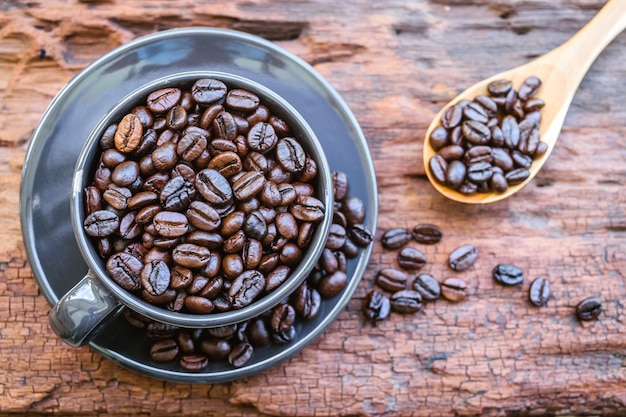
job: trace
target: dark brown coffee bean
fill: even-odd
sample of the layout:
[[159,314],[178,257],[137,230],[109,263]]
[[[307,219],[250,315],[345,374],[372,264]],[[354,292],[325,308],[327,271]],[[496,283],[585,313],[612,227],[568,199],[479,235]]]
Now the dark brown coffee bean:
[[123,210],[127,208],[128,202],[132,196],[132,192],[128,188],[124,187],[120,187],[112,183],[106,190],[103,194],[103,198],[109,205],[115,209],[119,210]]
[[389,298],[377,290],[371,290],[363,300],[362,309],[365,318],[372,321],[378,321],[385,320],[389,315],[391,308]]
[[505,96],[513,86],[512,82],[508,80],[497,80],[489,83],[487,87],[490,94],[497,97]]
[[329,231],[328,237],[326,241],[325,247],[334,250],[339,249],[343,247],[346,241],[347,237],[347,233],[345,229],[341,225],[335,224],[331,224]]
[[187,111],[181,106],[176,105],[171,109],[168,112],[165,117],[166,122],[166,126],[170,129],[176,131],[182,129],[187,124],[188,116]]
[[542,109],[545,105],[545,104],[544,100],[537,98],[529,98],[524,104],[524,110],[527,114],[529,113],[536,112]]
[[452,251],[449,256],[448,261],[450,268],[456,271],[462,271],[467,269],[474,264],[478,256],[478,249],[474,246],[470,244],[465,244]]
[[462,146],[458,145],[448,145],[440,150],[438,153],[441,156],[448,162],[455,160],[460,160],[464,157],[465,150]]
[[291,214],[298,220],[306,222],[317,222],[322,220],[325,215],[325,209],[323,203],[315,197],[309,196],[297,196],[293,204],[291,205],[290,210]]
[[250,343],[244,342],[233,347],[231,351],[228,356],[228,361],[233,367],[238,368],[242,367],[249,361],[252,356],[254,349]]
[[393,294],[390,298],[391,309],[397,313],[406,314],[413,314],[422,310],[422,298],[419,292],[410,290],[403,290],[397,292]]
[[300,172],[304,169],[306,154],[304,150],[298,141],[290,137],[286,137],[279,140],[276,145],[276,155],[278,163],[286,170],[290,172]]
[[153,295],[161,295],[166,291],[170,284],[170,280],[171,276],[170,271],[166,263],[161,261],[152,261],[144,266],[140,276],[143,289]]
[[229,301],[232,307],[236,309],[240,309],[252,303],[261,293],[265,287],[266,283],[265,277],[259,271],[253,270],[245,271],[233,281],[228,293]]
[[373,241],[373,237],[372,233],[366,225],[360,224],[354,224],[349,230],[349,237],[357,246],[361,247],[365,247],[369,245]]
[[153,113],[160,114],[165,113],[175,106],[180,100],[182,92],[179,88],[165,88],[163,89],[157,90],[149,94],[146,101],[148,109]]
[[204,247],[188,243],[182,243],[175,247],[172,253],[173,260],[179,265],[188,268],[200,268],[207,264],[210,254],[210,250]]
[[114,139],[115,133],[117,129],[117,124],[110,124],[100,138],[99,142],[99,146],[104,150],[114,147]]
[[198,354],[189,354],[181,356],[180,361],[180,366],[187,371],[194,372],[200,372],[208,366],[208,360],[206,356]]
[[535,95],[539,89],[542,83],[538,77],[532,76],[524,80],[519,90],[518,97],[522,100],[526,101]]
[[153,223],[157,231],[161,236],[170,237],[175,237],[182,236],[188,232],[188,220],[186,216],[181,213],[173,211],[160,211],[153,217]]
[[120,122],[114,136],[115,148],[124,153],[128,153],[133,151],[138,147],[143,135],[143,127],[140,118],[130,112]]
[[201,296],[189,295],[184,299],[184,308],[190,312],[196,314],[208,314],[212,312],[214,308],[213,302],[207,298]]
[[430,301],[438,299],[441,293],[440,286],[438,282],[432,275],[428,274],[419,274],[415,279],[412,284],[412,289],[420,294],[425,301]]
[[602,312],[602,304],[601,300],[595,297],[591,297],[582,301],[577,305],[576,310],[576,315],[579,320],[584,321],[591,321],[597,319]]
[[119,226],[119,234],[122,239],[129,240],[135,239],[137,237],[142,233],[142,229],[141,225],[136,222],[136,212],[128,212],[121,218]]
[[275,223],[276,221],[276,227],[278,234],[286,239],[290,240],[294,239],[298,236],[299,230],[298,224],[295,217],[289,212],[281,212],[276,214]]
[[265,346],[269,344],[271,340],[269,331],[265,322],[262,318],[257,318],[252,320],[248,326],[247,330],[249,342],[251,344],[255,347],[261,347]]
[[195,187],[198,192],[208,203],[216,205],[224,205],[230,202],[233,197],[233,191],[230,184],[226,178],[217,171],[213,169],[204,169],[197,174],[194,184]]
[[192,87],[191,91],[193,98],[197,103],[204,104],[212,103],[225,97],[227,92],[227,88],[225,84],[219,80],[206,78],[208,79],[201,79],[196,81]]
[[260,122],[251,126],[247,136],[247,140],[248,146],[251,150],[262,153],[265,153],[272,149],[276,146],[278,139],[274,127],[268,123]]
[[219,154],[212,158],[208,164],[208,168],[216,170],[221,173],[224,177],[229,178],[241,172],[242,168],[242,163],[240,157],[234,152],[224,152]]
[[317,290],[308,286],[305,281],[291,296],[292,304],[296,312],[305,319],[311,319],[317,316],[321,306],[321,297]]
[[480,103],[476,102],[469,102],[463,109],[463,115],[466,120],[471,120],[485,124],[487,124],[489,119],[488,115],[486,111]]
[[317,287],[317,289],[321,296],[325,298],[330,298],[335,296],[341,292],[344,288],[347,282],[347,276],[345,272],[338,270],[330,274],[325,275],[320,282]]
[[398,254],[397,259],[398,263],[403,269],[410,270],[416,270],[421,269],[425,265],[427,260],[425,254],[419,250],[415,248],[409,247],[404,247]]
[[211,338],[205,339],[201,341],[200,348],[201,352],[206,355],[209,359],[216,360],[226,359],[231,351],[231,347],[230,343],[222,338],[212,337]]
[[110,277],[119,285],[123,288],[129,291],[136,291],[141,288],[140,279],[140,275],[143,268],[143,263],[131,254],[123,252],[119,252],[108,258],[106,265],[106,269]]
[[286,330],[294,324],[296,319],[296,313],[294,308],[289,304],[283,304],[285,303],[277,305],[272,311],[272,314],[270,318],[270,328],[274,333],[278,333]]
[[540,307],[546,304],[549,299],[551,295],[550,283],[549,280],[543,277],[537,277],[532,283],[529,289],[529,299],[532,304],[536,306]]
[[302,250],[294,243],[289,242],[284,244],[280,250],[280,254],[279,258],[281,262],[289,266],[294,266],[298,264],[301,260],[303,256]]
[[448,145],[449,145],[449,137],[448,130],[442,126],[437,126],[431,133],[429,137],[430,144],[433,149],[437,151]]
[[442,115],[441,121],[442,125],[445,129],[451,129],[459,125],[461,122],[463,114],[463,106],[453,105],[448,108]]
[[471,181],[475,183],[483,183],[487,181],[491,178],[492,174],[492,167],[490,163],[486,162],[480,162],[469,165],[467,169],[467,178]]
[[240,89],[234,89],[230,90],[226,96],[226,105],[231,108],[236,110],[249,111],[253,111],[260,105],[260,100],[258,96],[251,92],[246,90]]
[[457,278],[449,278],[440,283],[441,294],[446,300],[453,302],[457,302],[461,301],[465,299],[467,295],[467,287],[465,282]]
[[265,177],[260,171],[248,171],[239,177],[232,185],[232,191],[236,199],[242,201],[250,199],[261,191],[265,182]]
[[523,182],[530,176],[530,172],[525,168],[518,168],[513,170],[506,173],[505,178],[509,185],[515,185]]
[[504,176],[505,175],[503,175],[499,173],[494,173],[491,178],[490,181],[491,188],[494,192],[499,193],[504,193],[508,188],[508,183]]
[[514,265],[506,264],[499,264],[492,270],[493,277],[495,281],[502,285],[511,286],[518,285],[523,282],[524,277],[522,269]]
[[449,162],[446,174],[446,178],[445,180],[446,184],[455,189],[460,187],[465,181],[467,172],[467,168],[465,164],[458,160]]
[[411,240],[412,236],[411,232],[405,228],[395,228],[387,231],[382,235],[381,240],[382,246],[386,249],[398,249],[404,246]]
[[218,138],[221,138],[227,141],[232,142],[236,139],[237,135],[237,125],[233,116],[231,113],[224,111],[217,115],[213,121],[213,131]]
[[430,158],[429,163],[429,168],[431,173],[437,182],[444,184],[446,183],[446,174],[448,166],[447,162],[443,156],[437,154]]
[[92,213],[86,217],[83,224],[85,231],[89,236],[98,237],[103,237],[111,235],[117,231],[120,223],[120,219],[114,212],[107,210],[99,210]]
[[462,127],[462,133],[466,140],[475,145],[484,145],[488,143],[491,138],[491,131],[489,127],[485,124],[477,121],[472,120],[468,120],[463,122]]
[[411,234],[412,238],[417,242],[423,244],[435,244],[441,241],[443,235],[443,231],[439,226],[432,224],[425,223],[423,224],[419,224],[414,227]]
[[187,129],[186,132],[178,142],[176,146],[176,153],[183,161],[192,161],[198,158],[204,151],[207,147],[208,141],[208,131],[196,128],[197,129]]
[[406,283],[408,279],[408,275],[404,272],[393,268],[384,268],[379,271],[376,278],[376,284],[384,290],[394,293],[406,289]]
[[176,148],[176,144],[170,142],[166,142],[158,147],[152,152],[151,157],[152,164],[155,169],[159,171],[168,171],[172,169],[176,165],[177,161]]
[[234,253],[238,252],[242,250],[245,244],[246,240],[246,236],[244,230],[239,230],[224,240],[222,247],[223,251],[227,253]]
[[186,212],[186,217],[191,224],[197,229],[210,232],[219,228],[221,224],[221,219],[219,214],[212,206],[201,201],[193,201],[189,206]]
[[153,361],[158,362],[169,362],[175,359],[179,352],[179,347],[174,339],[165,339],[154,342],[150,349],[150,357]]

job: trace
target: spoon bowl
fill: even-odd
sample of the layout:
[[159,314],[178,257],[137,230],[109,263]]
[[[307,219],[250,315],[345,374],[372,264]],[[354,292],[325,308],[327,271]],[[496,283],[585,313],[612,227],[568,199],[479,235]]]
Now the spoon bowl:
[[[436,115],[426,132],[423,149],[423,158],[426,173],[431,183],[438,192],[451,200],[471,204],[484,204],[496,202],[513,195],[531,181],[544,165],[555,146],[571,102],[577,89],[592,63],[604,48],[620,33],[626,28],[626,0],[609,0],[593,19],[575,35],[564,44],[548,53],[526,64],[498,74],[481,81],[468,88],[456,97]],[[534,159],[532,165],[529,169],[530,175],[526,180],[518,184],[509,186],[504,193],[489,192],[465,195],[437,181],[430,171],[429,161],[437,153],[430,144],[430,135],[441,123],[441,116],[451,106],[463,100],[473,100],[476,96],[487,94],[487,85],[493,81],[503,79],[512,81],[514,88],[518,88],[527,77],[535,76],[542,80],[542,85],[535,97],[542,99],[546,103],[541,112],[542,118],[540,129],[541,140],[547,144],[547,151],[542,155]]]

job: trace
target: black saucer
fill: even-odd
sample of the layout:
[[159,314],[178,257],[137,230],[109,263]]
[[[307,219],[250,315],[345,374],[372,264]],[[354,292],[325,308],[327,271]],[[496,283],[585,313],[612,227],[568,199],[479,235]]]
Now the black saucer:
[[[274,44],[263,39],[236,31],[202,28],[189,28],[160,32],[135,40],[116,49],[99,59],[72,79],[53,101],[43,116],[32,138],[23,168],[20,201],[22,231],[30,264],[40,287],[51,305],[82,278],[87,269],[75,242],[70,221],[70,195],[73,171],[80,148],[102,114],[124,96],[147,81],[173,73],[202,69],[229,72],[249,78],[265,85],[284,97],[303,115],[316,133],[326,152],[331,169],[344,171],[350,179],[350,195],[360,197],[367,206],[366,223],[372,232],[376,229],[377,211],[377,191],[374,169],[366,141],[356,120],[345,103],[333,88],[308,64]],[[202,373],[187,373],[177,363],[161,364],[151,361],[148,354],[148,342],[143,336],[138,340],[137,332],[121,316],[89,345],[105,357],[136,372],[165,380],[197,383],[218,382],[249,376],[279,363],[301,350],[319,336],[335,319],[349,301],[363,275],[371,254],[371,245],[348,264],[348,284],[341,294],[324,302],[316,319],[297,322],[297,339],[287,346],[270,345],[256,350],[251,360],[243,368],[233,369],[226,363],[213,363]]]

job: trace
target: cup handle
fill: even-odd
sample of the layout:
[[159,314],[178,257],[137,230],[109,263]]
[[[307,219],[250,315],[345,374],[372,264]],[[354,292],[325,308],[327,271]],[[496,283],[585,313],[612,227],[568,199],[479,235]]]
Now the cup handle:
[[107,323],[118,315],[123,310],[124,306],[119,300],[99,283],[91,271],[88,271],[81,281],[65,294],[52,309],[49,315],[49,321],[52,328],[66,343],[73,347],[78,347],[89,342],[105,327]]

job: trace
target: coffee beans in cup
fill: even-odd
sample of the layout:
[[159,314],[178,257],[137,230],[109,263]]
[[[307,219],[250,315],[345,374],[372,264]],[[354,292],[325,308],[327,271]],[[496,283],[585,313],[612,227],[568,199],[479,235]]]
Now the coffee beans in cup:
[[230,87],[218,79],[197,79],[189,89],[172,87],[159,89],[150,93],[116,124],[110,126],[101,137],[99,159],[85,192],[85,213],[84,228],[104,260],[108,274],[117,284],[148,302],[175,311],[196,314],[205,314],[243,308],[282,285],[303,257],[316,226],[326,213],[316,187],[317,163],[307,153],[286,122],[274,114],[254,92]]

